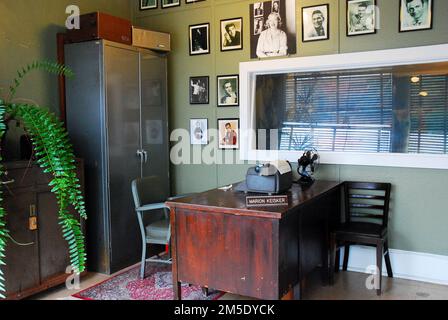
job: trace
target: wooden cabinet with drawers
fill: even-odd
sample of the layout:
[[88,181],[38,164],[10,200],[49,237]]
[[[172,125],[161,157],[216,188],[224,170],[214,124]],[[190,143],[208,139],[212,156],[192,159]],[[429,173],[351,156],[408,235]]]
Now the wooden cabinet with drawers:
[[[67,242],[63,239],[58,219],[58,208],[56,198],[48,185],[51,177],[35,164],[25,161],[15,161],[3,163],[6,174],[1,177],[1,181],[3,193],[3,205],[7,213],[6,223],[12,238],[8,240],[6,251],[6,266],[2,266],[5,272],[7,299],[21,299],[55,286],[64,283],[68,276],[65,271],[70,264]],[[82,188],[84,187],[83,160],[77,160],[77,170],[81,183]],[[82,219],[82,230],[86,230]]]

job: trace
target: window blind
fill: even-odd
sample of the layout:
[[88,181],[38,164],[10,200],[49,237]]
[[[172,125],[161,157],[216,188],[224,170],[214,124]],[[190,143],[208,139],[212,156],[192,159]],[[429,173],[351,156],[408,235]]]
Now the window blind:
[[419,82],[412,85],[411,90],[410,125],[409,152],[412,153],[447,154],[448,116],[448,102],[447,98],[448,90],[448,76],[433,76],[429,75],[427,76],[421,76]]
[[327,76],[318,76],[290,75],[286,81],[287,115],[282,129],[280,145],[280,150],[302,150],[312,146],[321,151],[362,152],[390,152],[390,147],[392,123],[392,73],[375,73],[373,74],[354,74]]

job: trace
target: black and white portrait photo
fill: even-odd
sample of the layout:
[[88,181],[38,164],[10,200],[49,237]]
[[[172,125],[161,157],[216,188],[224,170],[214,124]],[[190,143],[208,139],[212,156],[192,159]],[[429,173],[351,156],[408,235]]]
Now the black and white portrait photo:
[[225,107],[230,106],[234,107],[239,105],[239,75],[228,75],[226,76],[218,76],[217,81],[218,102],[218,106],[221,106]]
[[432,12],[433,0],[400,0],[400,32],[412,31],[417,30],[423,30],[432,29]]
[[210,53],[210,44],[209,27],[209,23],[203,23],[205,24],[193,25],[189,26],[189,37],[190,51],[190,55],[195,55],[206,54]]
[[347,5],[347,35],[351,36],[376,33],[376,0],[348,0]]
[[208,144],[208,119],[190,119],[190,134],[191,144],[194,145],[204,145]]
[[279,13],[280,15],[280,1],[278,0],[273,0],[272,3],[272,7],[271,12]]
[[258,2],[250,5],[251,35],[251,58],[260,58],[282,56],[286,56],[290,54],[295,54],[297,46],[296,41],[295,6],[295,0],[269,0],[271,1]]
[[259,18],[254,18],[254,30],[253,35],[257,35],[261,34],[261,33],[264,29],[264,18],[262,17],[257,17]]
[[158,0],[140,0],[140,10],[145,10],[154,9],[158,7]]
[[264,12],[263,6],[263,2],[255,2],[253,6],[253,14],[255,17],[259,16],[263,16]]
[[243,27],[242,18],[235,18],[233,19],[221,20],[221,51],[240,50],[243,48],[242,39],[243,41],[242,34],[242,29]]
[[199,77],[190,77],[190,81],[189,85],[190,91],[190,104],[209,104],[209,77],[207,76],[201,76]]
[[305,42],[310,41],[325,40],[329,39],[329,5],[328,4],[324,5],[307,7],[302,8],[302,41]]

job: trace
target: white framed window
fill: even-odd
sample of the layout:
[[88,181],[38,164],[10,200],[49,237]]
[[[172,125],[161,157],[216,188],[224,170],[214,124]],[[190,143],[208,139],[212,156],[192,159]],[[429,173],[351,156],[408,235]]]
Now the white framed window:
[[284,159],[296,162],[304,149],[316,148],[321,156],[321,163],[448,169],[448,45],[436,45],[420,47],[320,56],[240,63],[240,80],[241,102],[240,113],[242,138],[240,155],[242,160],[265,161]]

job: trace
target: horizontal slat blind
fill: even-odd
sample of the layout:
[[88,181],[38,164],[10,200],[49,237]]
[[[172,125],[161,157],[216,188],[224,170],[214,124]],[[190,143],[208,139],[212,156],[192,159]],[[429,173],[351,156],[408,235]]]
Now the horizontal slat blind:
[[[448,77],[439,75],[431,76],[429,75],[420,77],[420,82],[412,85],[411,90],[411,133],[409,139],[409,153],[447,154],[447,129],[448,125],[447,108],[448,103],[447,98],[447,93]],[[421,96],[421,92],[426,92],[428,96]]]
[[[393,74],[377,72],[373,73],[338,75],[315,75],[289,74],[286,80],[286,116],[281,133],[280,150],[300,150],[314,147],[321,151],[356,152],[367,152],[384,153],[391,152],[391,143],[393,132]],[[419,82],[410,84],[409,98],[410,126],[406,134],[399,132],[402,138],[408,141],[408,153],[448,154],[448,75],[422,75]],[[427,96],[422,96],[422,92],[426,92]]]
[[383,152],[389,152],[390,148],[392,121],[392,75],[388,73],[369,74],[320,76],[292,75],[287,77],[286,92],[287,117],[282,130],[280,146],[280,150],[301,150],[312,146],[321,151]]

